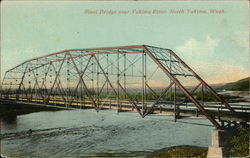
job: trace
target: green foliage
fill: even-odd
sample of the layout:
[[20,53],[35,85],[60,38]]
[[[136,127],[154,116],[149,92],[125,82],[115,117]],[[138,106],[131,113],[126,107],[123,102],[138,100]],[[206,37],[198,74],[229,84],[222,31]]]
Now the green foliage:
[[249,151],[249,134],[250,134],[249,130],[248,130],[242,126],[238,126],[236,130],[233,133],[235,134],[229,139],[230,147],[229,151],[231,156],[236,157],[240,157],[247,156]]
[[[207,102],[209,102],[218,101],[218,100],[211,92],[205,91],[204,90],[203,96],[203,100]],[[155,100],[159,98],[162,92],[154,92],[156,93],[151,92],[147,92],[145,95],[145,99],[148,100]],[[131,93],[133,92],[127,92],[128,96],[134,100],[136,101],[140,101],[142,98],[142,93],[140,92]],[[177,93],[176,91],[176,100],[179,101],[183,101],[188,98],[186,96],[183,92],[178,91]],[[100,99],[104,99],[108,97],[110,99],[116,99],[116,95],[115,94],[101,93],[99,97]],[[170,98],[170,94],[171,96],[173,101],[174,95],[174,93],[172,93],[172,94],[168,92],[162,98],[162,100],[166,100],[167,101],[171,100]],[[202,99],[202,95],[201,91],[198,91],[193,94],[193,95],[197,100],[201,101]],[[236,96],[224,95],[222,97],[227,100],[230,101],[231,99],[240,98]],[[119,97],[121,99],[126,100],[128,99],[124,92],[120,92]],[[95,97],[95,96],[96,95],[92,96]]]
[[[205,91],[204,90],[203,96],[203,100],[206,101],[217,101],[217,100],[213,94],[209,92]],[[195,95],[197,100],[202,100],[202,95],[201,91],[197,91],[194,95],[194,97]]]
[[227,84],[222,87],[222,89],[234,91],[248,91],[249,89],[249,82],[250,78],[249,77],[244,79],[243,79],[236,82]]
[[178,147],[167,149],[157,152],[150,156],[151,157],[157,158],[158,157],[167,158],[165,157],[172,158],[179,158],[183,157],[188,158],[197,158],[195,157],[203,158],[203,157],[205,158],[207,154],[207,148],[193,147],[187,147],[183,146],[185,147]]

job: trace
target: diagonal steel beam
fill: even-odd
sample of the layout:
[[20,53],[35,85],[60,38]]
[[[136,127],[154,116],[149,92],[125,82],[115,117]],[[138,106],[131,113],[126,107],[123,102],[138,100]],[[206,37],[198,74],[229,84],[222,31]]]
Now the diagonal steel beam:
[[188,69],[188,71],[192,73],[207,89],[219,100],[223,103],[224,103],[224,104],[231,112],[235,112],[233,108],[221,97],[217,93],[214,89],[209,86],[201,77],[197,74],[182,60],[171,50],[170,49],[170,53],[175,56],[176,59],[180,61],[183,66]]
[[156,101],[152,104],[150,108],[143,116],[144,117],[149,114],[153,111],[155,106],[166,93],[172,86],[174,83],[175,82],[171,82],[169,86],[165,88],[161,95],[160,95]]
[[[66,93],[64,89],[60,78],[58,77],[57,81],[58,80],[57,86],[59,89],[60,90],[61,94],[64,94],[62,96],[65,101],[66,99],[65,97],[66,96]],[[56,72],[56,69],[53,63],[52,63],[51,64],[55,72]],[[65,96],[64,96],[65,95]]]
[[46,72],[45,73],[45,74],[41,88],[44,87],[44,94],[43,99],[44,97],[44,103],[45,101],[46,95],[48,95],[48,89],[46,85],[45,84],[45,83],[47,79],[48,73],[52,64],[51,62],[48,67]]
[[[23,82],[19,85],[22,85],[23,89],[23,93],[22,94],[24,93],[27,99],[28,97],[28,93],[23,83]],[[21,92],[21,87],[20,90]]]
[[47,101],[51,100],[50,99],[50,96],[52,92],[52,91],[54,88],[56,82],[59,76],[59,74],[61,70],[63,64],[67,55],[65,52],[65,54],[61,64],[60,65],[59,69],[56,73],[56,76],[52,86],[50,90],[50,92],[48,96]]
[[[63,87],[60,79],[59,76],[61,70],[61,66],[64,64],[62,62],[58,71],[58,74],[55,67],[53,63],[51,61],[50,65],[53,67],[56,77],[58,78],[55,78],[54,82],[50,90],[50,93],[46,93],[48,94],[47,102],[49,102],[51,94],[52,94],[52,90],[56,89],[54,90],[60,89],[59,90],[62,95],[62,98],[65,100],[66,93]],[[66,58],[66,53],[65,55],[65,60]],[[64,59],[63,62],[65,61]],[[55,87],[56,84],[56,88]]]
[[[75,94],[76,93],[79,86],[81,82],[81,77],[82,79],[85,73],[88,68],[90,62],[92,58],[92,56],[90,56],[87,62],[87,64],[86,64],[84,69],[82,73],[80,79],[79,77],[79,81],[75,89],[73,94]],[[70,106],[74,100],[74,98],[70,101]]]
[[[200,82],[190,93],[192,96],[193,94],[199,87],[202,83]],[[188,97],[186,96],[183,102],[184,102],[184,103],[188,101]]]
[[115,89],[110,81],[108,77],[104,71],[102,67],[97,59],[95,55],[93,55],[94,59],[95,59],[97,64],[101,70],[103,72],[104,76],[109,84],[111,88],[115,94],[116,96],[117,94],[117,93]]
[[155,91],[146,83],[148,82],[145,82],[145,85],[149,88],[150,92],[151,90],[155,98],[156,96],[157,98],[157,95]]
[[118,86],[122,89],[126,96],[129,100],[129,101],[132,105],[137,111],[141,116],[142,118],[143,116],[143,115],[140,110],[136,103],[135,103],[133,99],[132,101],[132,99],[128,94],[122,85],[118,82]]
[[[38,91],[38,96],[40,94],[42,97],[42,93],[40,92],[41,86],[40,88],[39,83],[36,75],[34,71],[32,71],[35,78],[35,85],[37,85]],[[35,87],[34,85],[34,89],[35,91]]]
[[[106,79],[100,90],[99,91],[98,93],[97,91],[97,96],[101,96],[100,95],[102,92],[107,82],[107,81]],[[96,100],[98,99],[97,97]]]
[[25,69],[25,73],[24,71],[20,82],[19,85],[16,97],[17,100],[19,100],[19,95],[21,90],[21,86],[23,83],[24,77],[25,79],[26,72],[28,65],[27,65]]
[[[96,103],[92,96],[90,94],[89,89],[88,89],[86,84],[83,79],[84,78],[80,78],[83,85],[87,95],[90,99],[94,105],[96,110],[98,111],[98,108]],[[73,64],[75,69],[76,69],[77,73],[79,76],[80,77],[81,77],[81,74],[75,62],[74,63],[74,59],[73,59],[71,54],[69,53],[70,58]]]
[[183,91],[186,96],[188,96],[188,97],[196,106],[207,118],[217,129],[222,129],[221,125],[217,122],[213,116],[208,113],[200,104],[186,89],[176,78],[172,76],[170,72],[162,65],[162,63],[157,60],[154,56],[147,48],[148,47],[143,46],[145,51],[153,60],[163,71],[179,88]]

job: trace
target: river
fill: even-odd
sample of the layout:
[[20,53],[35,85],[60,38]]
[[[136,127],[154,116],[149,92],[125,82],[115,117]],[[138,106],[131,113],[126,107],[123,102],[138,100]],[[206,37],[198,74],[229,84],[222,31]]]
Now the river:
[[48,112],[37,112],[18,116],[9,120],[1,120],[1,153],[9,157],[69,157],[112,156],[133,156],[144,157],[155,151],[160,149],[174,146],[187,145],[206,147],[210,146],[211,133],[214,128],[209,121],[204,118],[188,117],[179,119],[175,123],[172,116],[152,115],[141,118],[138,113],[130,112],[126,112],[118,113],[112,110],[104,110],[97,112],[92,109],[83,110],[79,109],[67,110]]

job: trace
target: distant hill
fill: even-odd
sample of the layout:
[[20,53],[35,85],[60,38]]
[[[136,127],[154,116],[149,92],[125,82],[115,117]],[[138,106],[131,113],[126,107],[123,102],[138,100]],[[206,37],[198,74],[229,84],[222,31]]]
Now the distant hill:
[[223,90],[238,91],[248,91],[249,89],[249,83],[250,77],[248,77],[243,79],[242,79],[238,81],[230,83],[228,83],[218,88],[218,90]]

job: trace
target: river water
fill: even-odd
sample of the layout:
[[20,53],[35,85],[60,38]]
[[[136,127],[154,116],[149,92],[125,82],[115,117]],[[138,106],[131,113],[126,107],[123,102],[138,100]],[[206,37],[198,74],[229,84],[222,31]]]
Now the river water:
[[211,133],[214,128],[209,121],[204,118],[183,118],[173,122],[173,116],[152,115],[141,118],[138,113],[128,112],[118,113],[112,110],[104,110],[97,112],[91,109],[85,110],[75,109],[77,110],[65,110],[53,112],[37,112],[24,115],[20,115],[11,120],[1,120],[1,153],[9,157],[62,157],[117,156],[135,156],[144,157],[154,151],[169,147],[183,145],[191,145],[205,147],[210,146]]

